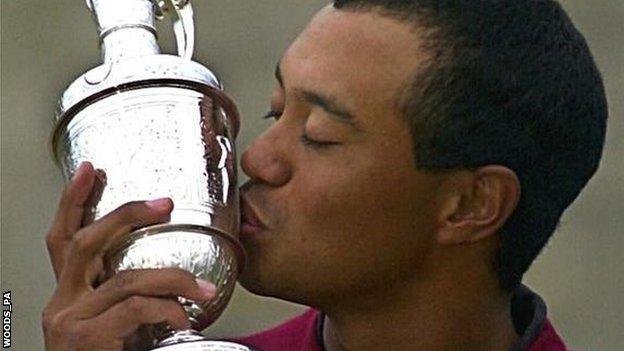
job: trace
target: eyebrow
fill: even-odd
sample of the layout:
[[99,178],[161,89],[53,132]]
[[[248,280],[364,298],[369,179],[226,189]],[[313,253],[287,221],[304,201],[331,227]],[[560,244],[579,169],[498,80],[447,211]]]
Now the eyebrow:
[[[318,93],[302,89],[298,89],[298,91],[306,102],[312,105],[318,106],[328,113],[333,116],[335,120],[355,126],[355,120],[352,113],[338,103],[335,98]],[[275,77],[283,90],[284,88],[284,82],[281,70],[281,61],[278,61],[275,71]]]

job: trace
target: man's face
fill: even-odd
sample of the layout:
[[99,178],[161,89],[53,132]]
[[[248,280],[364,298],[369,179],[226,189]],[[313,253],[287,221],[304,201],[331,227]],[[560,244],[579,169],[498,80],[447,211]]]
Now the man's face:
[[[424,58],[419,48],[417,34],[407,25],[374,13],[341,11],[328,7],[320,12],[286,52],[279,64],[279,79],[271,101],[271,110],[282,114],[273,125],[248,148],[242,157],[243,170],[252,180],[241,189],[247,208],[252,208],[267,228],[253,231],[245,224],[240,238],[248,254],[247,267],[239,281],[252,292],[316,306],[361,294],[372,294],[391,284],[399,284],[418,278],[420,269],[432,247],[435,222],[435,194],[439,181],[437,176],[415,170],[409,126],[402,118],[398,98],[412,78]],[[329,144],[315,147],[308,139]]]

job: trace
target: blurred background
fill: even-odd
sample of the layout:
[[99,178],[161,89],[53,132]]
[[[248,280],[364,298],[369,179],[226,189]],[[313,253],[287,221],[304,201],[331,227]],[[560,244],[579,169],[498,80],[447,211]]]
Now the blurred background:
[[[55,105],[61,91],[79,74],[100,63],[100,54],[94,25],[82,0],[1,0],[1,209],[2,291],[11,290],[13,295],[13,343],[16,350],[43,350],[39,316],[55,285],[44,243],[44,236],[54,214],[63,183],[60,172],[51,160],[48,144],[53,125]],[[623,36],[624,0],[563,0],[563,5],[586,37],[604,77],[610,102],[610,118],[607,143],[601,168],[580,197],[566,213],[559,229],[526,278],[526,283],[543,295],[549,307],[549,315],[571,348],[579,350],[615,351],[624,349],[624,206],[624,122],[624,40]],[[239,153],[270,124],[259,117],[268,109],[276,61],[316,11],[326,4],[325,0],[286,1],[274,0],[231,0],[219,1],[195,0],[194,4],[197,30],[195,60],[205,64],[220,76],[229,94],[238,103],[243,123],[238,143]],[[303,307],[271,299],[254,297],[239,287],[224,316],[205,333],[212,336],[238,336],[267,328],[302,311]],[[175,52],[173,36],[166,22],[159,25],[160,41],[165,52]]]

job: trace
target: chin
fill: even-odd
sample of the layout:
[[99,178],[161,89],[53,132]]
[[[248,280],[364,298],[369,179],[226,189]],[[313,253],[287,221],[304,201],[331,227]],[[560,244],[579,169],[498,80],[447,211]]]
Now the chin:
[[261,296],[268,296],[266,291],[263,286],[258,279],[256,279],[250,274],[248,269],[245,269],[241,275],[238,279],[238,283],[246,290],[253,294]]
[[[280,278],[276,271],[268,274],[260,274],[253,269],[245,269],[238,280],[239,284],[246,290],[251,293],[258,296],[275,298],[290,302],[309,306],[314,299],[308,292],[297,288],[297,281],[292,284],[288,284],[289,279]],[[270,277],[270,279],[263,279],[263,278]]]
[[279,279],[279,274],[276,272],[263,270],[252,260],[250,260],[238,279],[239,284],[248,291],[256,295],[270,297],[279,297],[274,295],[279,294],[280,287],[276,281],[271,281],[277,278],[277,282],[284,279]]

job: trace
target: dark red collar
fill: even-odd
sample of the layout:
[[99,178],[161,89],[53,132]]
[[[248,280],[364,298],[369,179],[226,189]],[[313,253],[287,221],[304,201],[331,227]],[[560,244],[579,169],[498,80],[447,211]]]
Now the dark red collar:
[[[511,307],[511,312],[514,325],[516,332],[520,337],[519,342],[507,351],[566,351],[567,349],[561,339],[557,334],[547,318],[547,308],[545,303],[541,297],[524,285],[520,285],[512,294]],[[323,313],[318,313],[316,320],[316,340],[319,347],[322,351],[326,351],[324,346],[323,335],[323,331],[325,316]]]

